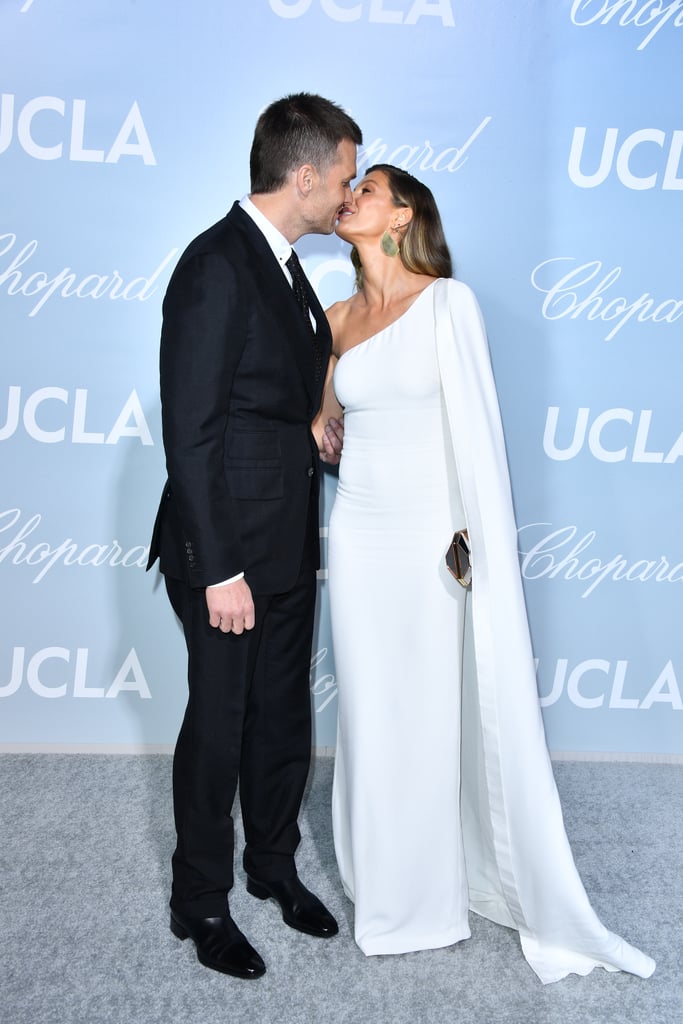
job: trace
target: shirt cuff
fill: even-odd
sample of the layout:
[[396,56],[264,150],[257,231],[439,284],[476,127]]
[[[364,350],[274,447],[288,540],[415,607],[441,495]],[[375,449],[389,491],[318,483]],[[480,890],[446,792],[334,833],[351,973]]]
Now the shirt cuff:
[[244,578],[244,571],[234,576],[219,583],[215,584],[208,585],[208,589],[223,586],[237,581]]

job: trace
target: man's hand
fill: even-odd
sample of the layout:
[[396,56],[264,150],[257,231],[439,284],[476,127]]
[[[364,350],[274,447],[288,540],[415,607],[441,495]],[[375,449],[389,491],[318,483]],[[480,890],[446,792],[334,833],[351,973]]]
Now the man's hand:
[[254,605],[251,590],[243,578],[234,582],[215,587],[206,588],[206,600],[209,613],[209,624],[225,633],[242,634],[244,630],[251,630],[254,626],[255,620]]
[[342,451],[344,430],[343,425],[343,415],[338,418],[331,418],[329,419],[322,436],[322,443],[323,447],[320,451],[320,459],[325,463],[331,465],[337,465],[340,460]]

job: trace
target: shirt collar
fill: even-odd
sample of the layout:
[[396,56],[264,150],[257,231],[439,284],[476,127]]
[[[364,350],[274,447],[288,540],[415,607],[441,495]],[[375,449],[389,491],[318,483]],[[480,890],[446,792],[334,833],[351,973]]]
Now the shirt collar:
[[240,206],[261,231],[281,266],[285,265],[292,252],[292,247],[285,237],[267,218],[255,205],[247,194],[240,202]]

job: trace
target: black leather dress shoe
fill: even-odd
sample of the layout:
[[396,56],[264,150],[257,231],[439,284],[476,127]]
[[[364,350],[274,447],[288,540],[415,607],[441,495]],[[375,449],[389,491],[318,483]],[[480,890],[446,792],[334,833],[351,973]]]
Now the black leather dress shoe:
[[180,914],[172,909],[170,919],[170,927],[173,934],[182,941],[189,937],[195,942],[198,960],[206,967],[235,977],[248,979],[261,977],[265,972],[265,965],[259,954],[250,944],[229,915],[211,918],[194,918]]
[[319,937],[332,937],[338,933],[338,926],[336,921],[318,898],[305,887],[297,877],[284,880],[268,882],[257,882],[248,876],[247,883],[247,891],[252,895],[263,900],[273,897],[277,901],[282,911],[283,920],[291,927],[307,934]]

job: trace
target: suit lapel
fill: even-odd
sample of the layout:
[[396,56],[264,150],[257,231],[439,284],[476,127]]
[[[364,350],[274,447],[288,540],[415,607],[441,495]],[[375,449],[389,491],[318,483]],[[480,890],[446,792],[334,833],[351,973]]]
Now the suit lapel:
[[[251,257],[251,267],[260,292],[265,296],[272,317],[289,344],[310,396],[315,400],[318,389],[314,380],[313,355],[310,336],[304,324],[291,287],[264,236],[248,215],[235,202],[228,216],[243,235]],[[309,301],[316,323],[316,331],[323,350],[324,366],[329,356],[329,329],[324,312],[307,280]]]

